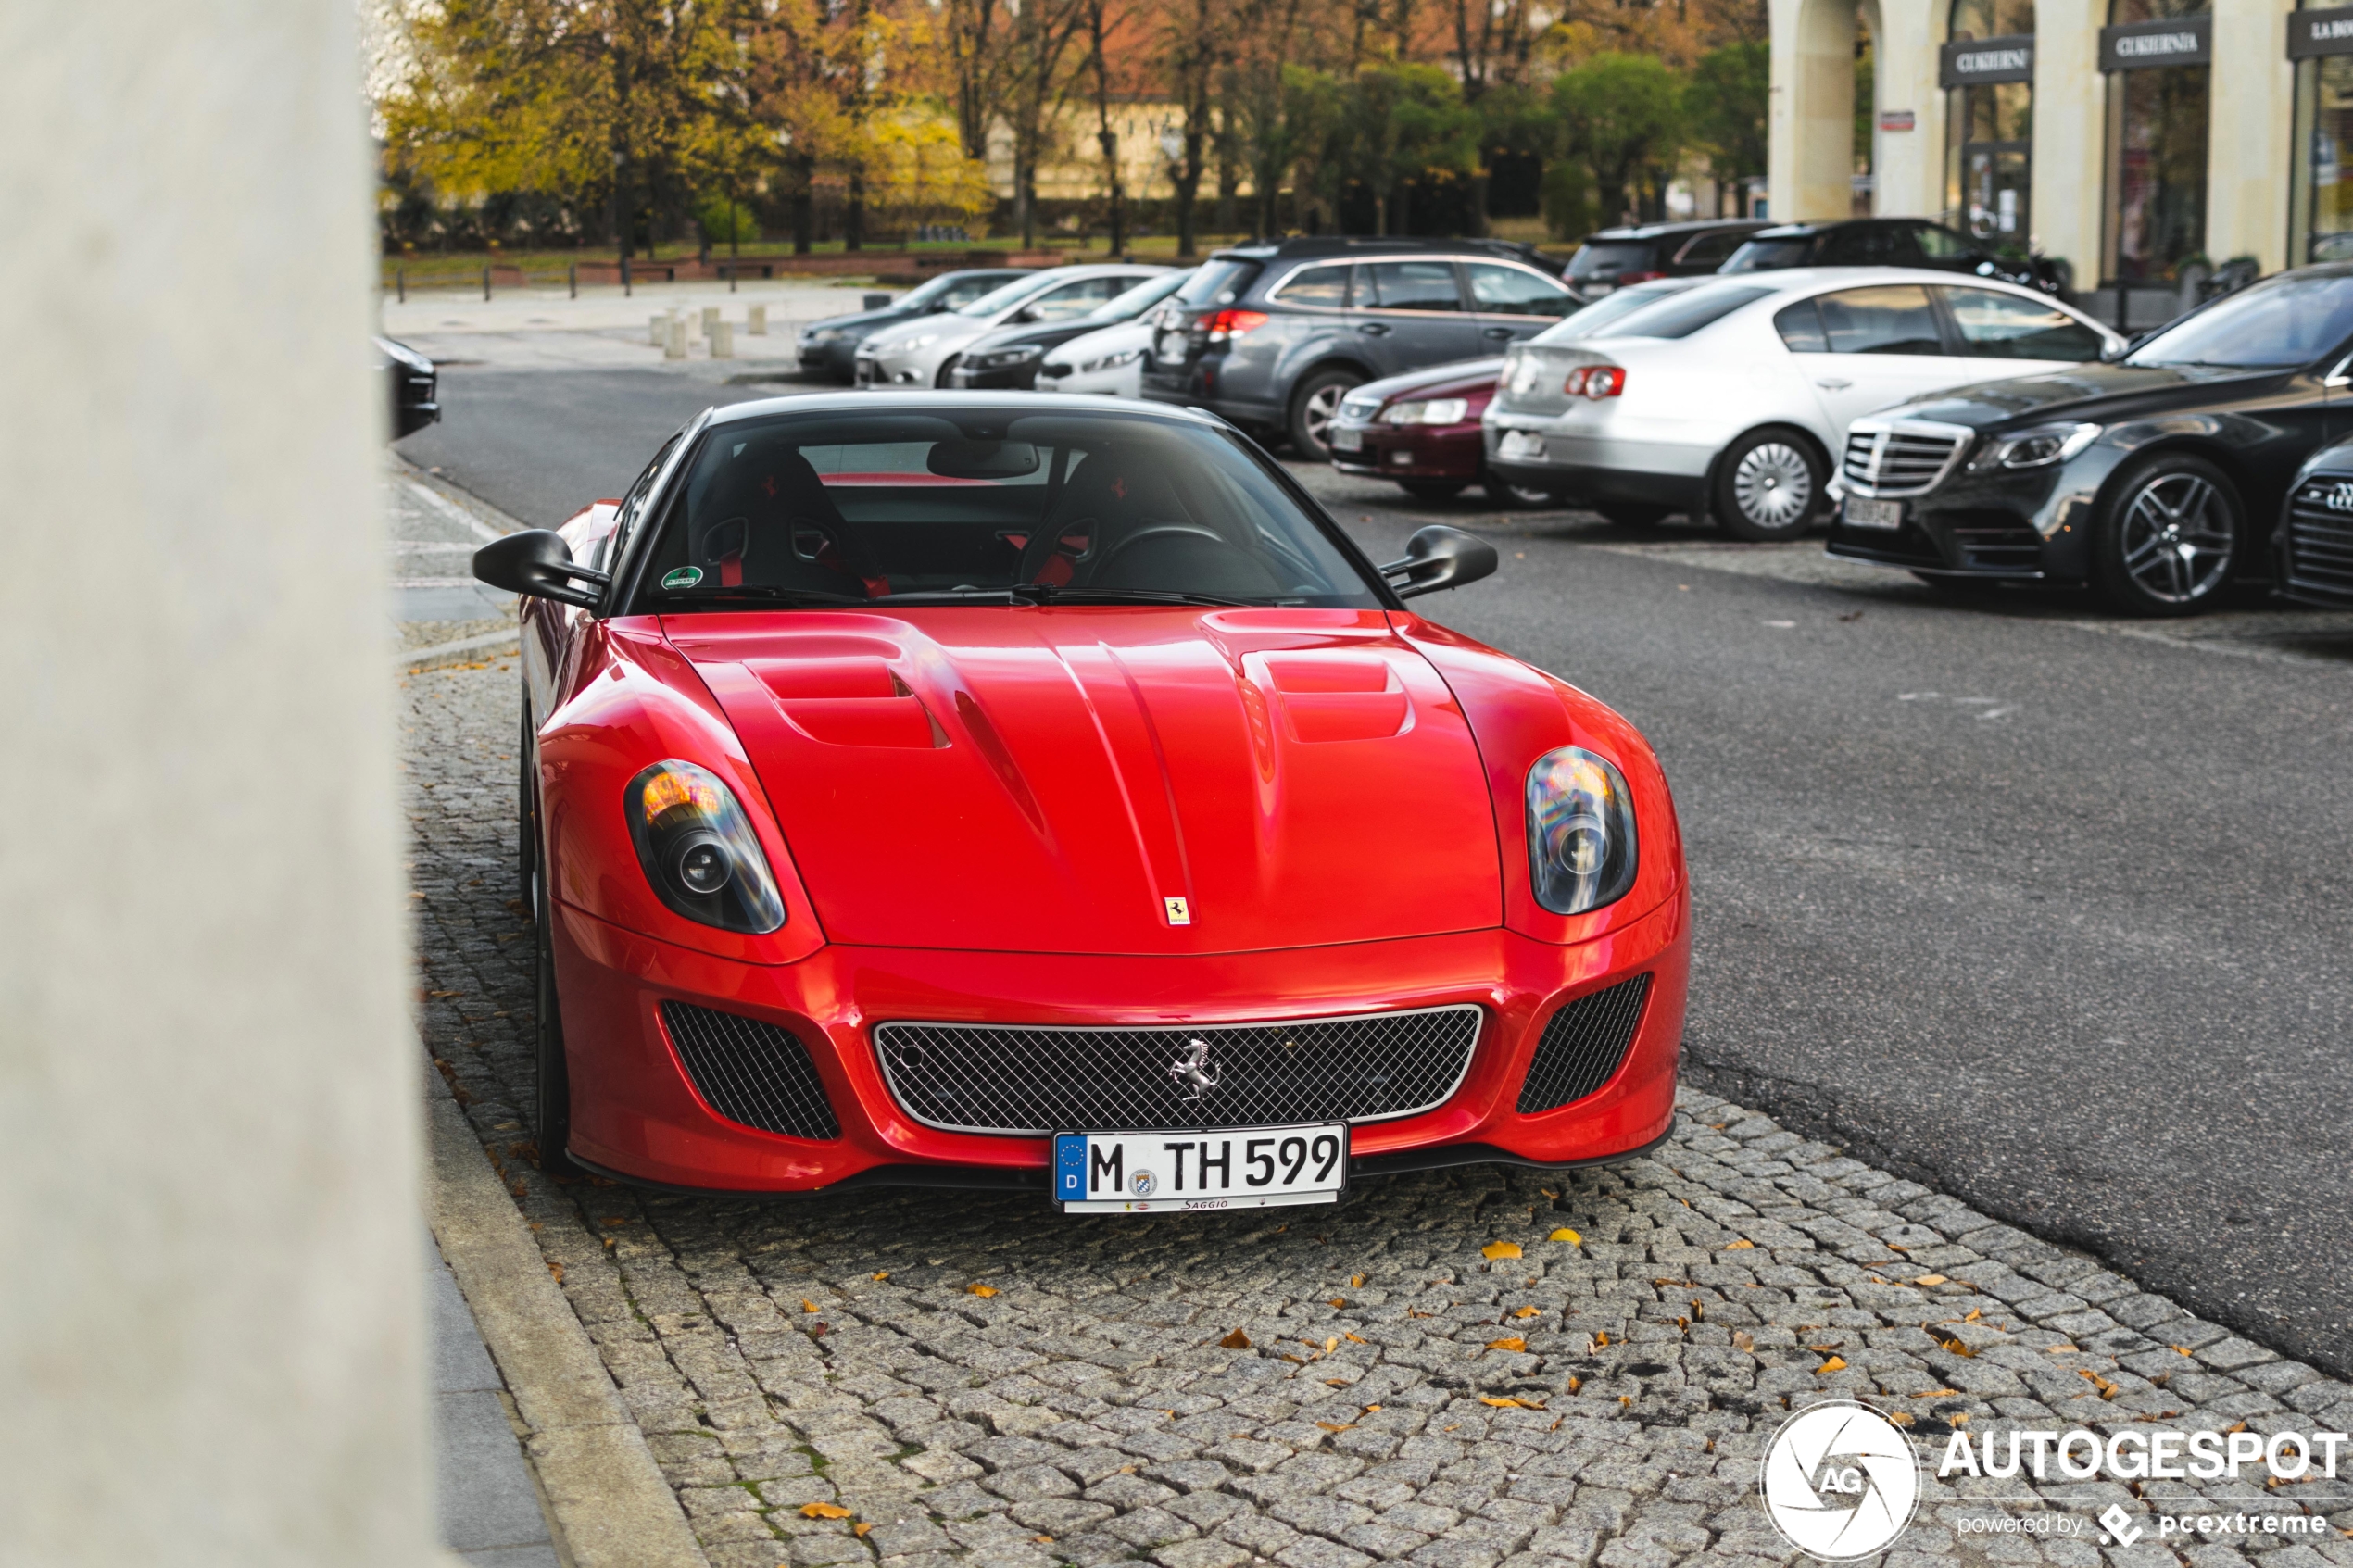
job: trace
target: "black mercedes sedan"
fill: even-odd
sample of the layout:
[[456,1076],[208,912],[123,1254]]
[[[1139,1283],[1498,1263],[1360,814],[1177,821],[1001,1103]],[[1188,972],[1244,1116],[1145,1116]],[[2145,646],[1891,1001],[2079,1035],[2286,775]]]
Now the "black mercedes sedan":
[[2145,338],[2114,360],[1967,386],[1869,416],[1851,425],[1838,480],[1844,495],[1829,540],[1831,554],[1906,569],[1941,588],[2003,580],[2094,585],[2120,610],[2155,617],[2205,609],[2234,577],[2268,574],[2273,525],[2300,465],[2333,437],[2353,433],[2353,262],[2288,271],[2217,300]]
[[2305,462],[2293,480],[2274,537],[2275,579],[2283,596],[2292,601],[2326,608],[2353,609],[2353,434],[2322,447]]
[[924,316],[960,308],[1024,273],[1020,269],[969,269],[944,273],[930,279],[884,307],[818,320],[799,329],[795,351],[800,373],[847,384],[854,379],[855,351],[862,340],[887,328]]

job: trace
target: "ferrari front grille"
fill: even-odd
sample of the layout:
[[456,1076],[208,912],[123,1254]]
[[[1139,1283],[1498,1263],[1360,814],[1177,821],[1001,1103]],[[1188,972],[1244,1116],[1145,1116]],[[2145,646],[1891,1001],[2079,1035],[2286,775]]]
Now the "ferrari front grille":
[[756,1129],[812,1141],[840,1138],[839,1123],[806,1047],[795,1035],[774,1024],[673,1001],[661,1005],[662,1022],[697,1092],[720,1116]]
[[1539,1040],[1516,1108],[1523,1115],[1551,1110],[1570,1104],[1599,1090],[1617,1071],[1633,1041],[1653,977],[1645,973],[1564,1004],[1553,1013]]
[[1392,1120],[1433,1109],[1451,1098],[1468,1069],[1480,1027],[1480,1009],[1465,1004],[1413,1010],[1288,1022],[1203,1026],[1054,1026],[898,1022],[878,1024],[873,1033],[882,1071],[899,1104],[918,1123],[942,1130],[1020,1135]]

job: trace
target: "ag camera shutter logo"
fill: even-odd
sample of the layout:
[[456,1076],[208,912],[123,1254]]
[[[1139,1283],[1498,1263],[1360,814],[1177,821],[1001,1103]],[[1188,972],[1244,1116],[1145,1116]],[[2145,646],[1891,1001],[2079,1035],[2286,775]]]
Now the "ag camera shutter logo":
[[1920,1489],[1918,1458],[1908,1437],[1876,1411],[1847,1400],[1809,1405],[1781,1425],[1768,1449],[1759,1484],[1768,1515],[1785,1540],[1818,1560],[1840,1562],[1864,1558],[1882,1550],[1906,1529],[1916,1510]]

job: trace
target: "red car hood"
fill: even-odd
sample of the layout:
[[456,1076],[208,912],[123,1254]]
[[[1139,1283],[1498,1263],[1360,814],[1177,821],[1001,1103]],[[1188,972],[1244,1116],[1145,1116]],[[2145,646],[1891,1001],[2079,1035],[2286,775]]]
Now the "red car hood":
[[1377,611],[1087,608],[1003,609],[976,608],[671,618],[664,631],[707,683],[744,744],[830,941],[862,945],[1076,953],[1195,954],[1355,942],[1494,926],[1502,917],[1496,831],[1483,768],[1463,713],[1432,667]]

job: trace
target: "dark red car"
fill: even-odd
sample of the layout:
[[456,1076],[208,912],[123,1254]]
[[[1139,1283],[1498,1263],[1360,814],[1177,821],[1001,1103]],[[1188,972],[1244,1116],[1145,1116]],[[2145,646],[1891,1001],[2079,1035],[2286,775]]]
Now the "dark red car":
[[1630,724],[1577,688],[1422,618],[1405,601],[1494,571],[1493,547],[1454,528],[1424,528],[1401,560],[1376,567],[1287,471],[1214,415],[1082,396],[948,393],[786,397],[708,411],[665,445],[623,501],[485,547],[476,574],[524,595],[521,844],[540,960],[539,1142],[544,1157],[673,1188],[798,1192],[889,1184],[1026,1190],[1082,1213],[1335,1202],[1353,1176],[1481,1161],[1567,1165],[1625,1158],[1669,1131],[1690,949],[1689,886],[1674,809],[1654,752]]
[[1544,491],[1505,484],[1486,471],[1480,418],[1495,391],[1503,360],[1492,358],[1459,362],[1372,382],[1351,390],[1328,430],[1334,466],[1341,471],[1393,481],[1409,494],[1423,499],[1449,499],[1476,483],[1500,506],[1557,505]]

